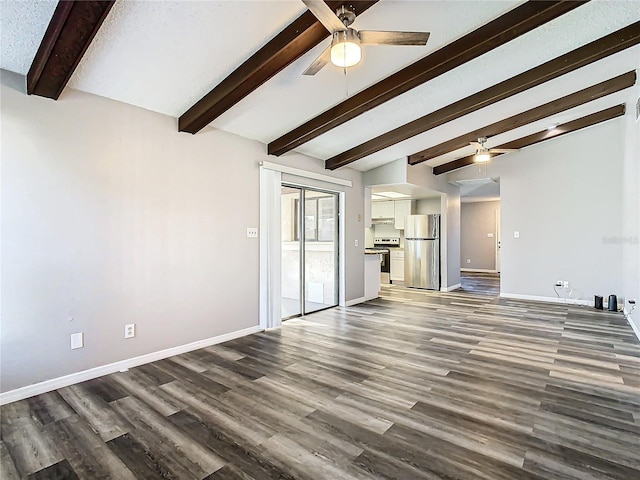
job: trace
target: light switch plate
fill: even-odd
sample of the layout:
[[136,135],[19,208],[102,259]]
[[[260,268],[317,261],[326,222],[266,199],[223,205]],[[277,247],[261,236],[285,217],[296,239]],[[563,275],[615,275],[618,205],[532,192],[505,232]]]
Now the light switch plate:
[[520,236],[520,235],[519,231],[514,231],[514,238],[519,238]]
[[71,335],[71,349],[76,349],[83,348],[83,334],[84,333],[80,332]]
[[248,227],[247,230],[247,238],[257,238],[258,236],[258,228],[252,227]]
[[494,236],[494,234],[492,233],[487,233],[487,237],[489,238],[493,238]]

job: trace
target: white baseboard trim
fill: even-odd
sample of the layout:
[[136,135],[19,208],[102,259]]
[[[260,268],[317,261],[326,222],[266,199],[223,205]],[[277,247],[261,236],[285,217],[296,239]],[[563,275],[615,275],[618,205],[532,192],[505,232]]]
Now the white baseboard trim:
[[638,326],[636,326],[631,317],[629,314],[629,310],[625,307],[623,311],[628,323],[630,324],[637,338],[640,340],[640,330]]
[[465,268],[461,268],[460,271],[464,272],[468,272],[487,273],[497,273],[497,270],[493,269],[481,269]]
[[525,300],[545,302],[562,304],[573,305],[581,305],[594,307],[594,301],[576,299],[562,298],[541,296],[529,295],[518,294],[504,293],[501,292],[499,297],[511,299]]
[[48,380],[35,384],[0,393],[0,405],[3,405],[78,383],[116,372],[173,356],[231,340],[262,331],[258,325],[214,337],[158,351],[86,370]]
[[461,288],[461,283],[460,283],[447,287],[445,286],[441,287],[440,291],[443,292],[448,292]]
[[365,297],[361,297],[359,298],[358,298],[346,301],[345,304],[346,307],[352,306],[357,304],[362,303],[366,301],[366,299]]

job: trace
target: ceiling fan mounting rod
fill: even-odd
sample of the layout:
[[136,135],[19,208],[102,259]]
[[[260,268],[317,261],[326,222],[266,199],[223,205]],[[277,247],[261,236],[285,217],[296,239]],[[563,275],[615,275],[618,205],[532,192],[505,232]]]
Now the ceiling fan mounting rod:
[[344,4],[336,10],[336,15],[344,25],[346,29],[355,21],[356,16],[353,10],[353,6],[350,4],[351,10],[347,9]]

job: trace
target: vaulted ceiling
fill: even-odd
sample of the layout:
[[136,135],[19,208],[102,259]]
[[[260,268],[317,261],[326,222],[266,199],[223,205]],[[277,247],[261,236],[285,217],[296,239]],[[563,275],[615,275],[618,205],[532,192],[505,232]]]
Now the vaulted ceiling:
[[[348,166],[364,171],[405,156],[411,164],[427,162],[437,175],[471,163],[468,142],[487,135],[487,147],[519,148],[623,115],[627,89],[636,82],[635,68],[640,57],[640,1],[605,1],[575,2],[381,0],[349,2],[358,15],[353,26],[360,30],[429,31],[430,37],[426,47],[363,46],[363,62],[345,71],[330,64],[311,77],[301,74],[330,42],[330,35],[299,0],[156,1],[70,2],[5,0],[0,2],[1,68],[28,76],[29,93],[64,100],[64,88],[71,88],[124,102],[177,118],[176,129],[195,134],[207,125],[265,143],[270,154],[284,155],[293,150],[324,160],[328,169]],[[549,124],[559,124],[555,131],[547,131]],[[343,2],[327,1],[333,9]]]

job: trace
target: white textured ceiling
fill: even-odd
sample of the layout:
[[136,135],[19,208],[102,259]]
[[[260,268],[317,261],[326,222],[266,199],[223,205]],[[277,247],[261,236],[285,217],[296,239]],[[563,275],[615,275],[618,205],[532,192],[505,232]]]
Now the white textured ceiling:
[[32,1],[0,0],[0,67],[26,76],[57,4],[57,1]]
[[[299,0],[155,1],[117,1],[70,81],[70,87],[176,117],[186,110],[306,9]],[[328,43],[327,39],[211,123],[214,127],[268,143],[346,98],[514,8],[523,1],[457,1],[383,0],[356,18],[355,29],[413,30],[431,31],[427,47],[396,47],[364,46],[363,63],[345,73],[330,64],[311,78],[300,74]],[[640,19],[640,1],[602,1],[594,0],[523,36],[394,99],[299,147],[298,151],[325,160],[378,135],[556,57]],[[635,47],[434,129],[350,165],[364,171],[424,149],[629,70],[638,64],[640,48]],[[1,68],[26,74],[56,3],[0,0]],[[622,94],[581,106],[554,117],[490,138],[489,147],[538,131],[552,121],[565,122],[624,101]],[[468,148],[428,161],[432,166],[473,152]]]
[[304,5],[296,0],[260,1],[125,1],[116,2],[68,85],[73,88],[117,100],[176,117],[183,113],[294,19],[305,11]]

